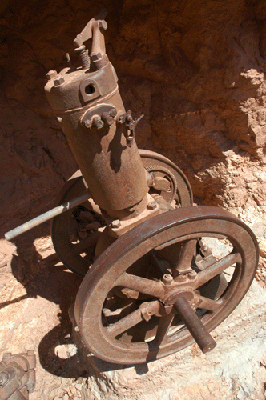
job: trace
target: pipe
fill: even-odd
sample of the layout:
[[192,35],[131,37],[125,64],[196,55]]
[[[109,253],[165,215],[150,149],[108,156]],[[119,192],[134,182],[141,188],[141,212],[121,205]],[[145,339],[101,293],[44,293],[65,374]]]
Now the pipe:
[[91,197],[89,192],[88,194],[88,192],[80,196],[75,198],[72,200],[56,207],[37,217],[19,226],[12,230],[8,231],[5,235],[6,240],[10,241],[12,239],[19,235],[48,220],[53,218],[58,215],[63,213],[81,204],[89,198]]

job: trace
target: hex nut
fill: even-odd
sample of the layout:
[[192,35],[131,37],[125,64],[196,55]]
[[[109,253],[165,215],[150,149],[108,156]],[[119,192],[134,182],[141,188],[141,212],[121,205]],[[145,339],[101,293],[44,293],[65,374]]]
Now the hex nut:
[[47,81],[49,81],[51,79],[55,78],[57,75],[57,71],[55,70],[50,70],[46,75]]
[[98,129],[99,129],[103,128],[104,124],[104,123],[101,118],[99,118],[95,120],[94,123],[97,128]]
[[102,54],[100,53],[94,53],[91,55],[91,59],[93,62],[98,60],[102,58]]
[[62,77],[57,77],[59,78],[55,78],[54,81],[54,86],[59,86],[63,84],[64,82],[64,78]]

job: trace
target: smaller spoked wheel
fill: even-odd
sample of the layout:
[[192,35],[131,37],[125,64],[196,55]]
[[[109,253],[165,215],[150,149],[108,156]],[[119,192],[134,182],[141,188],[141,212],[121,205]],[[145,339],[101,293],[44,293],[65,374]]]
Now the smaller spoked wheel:
[[178,208],[193,205],[193,197],[191,188],[187,178],[185,175],[175,164],[165,157],[152,151],[146,150],[139,150],[143,165],[149,175],[148,183],[149,187],[149,193],[155,198],[160,196],[170,204],[174,208]]
[[[94,261],[94,255],[95,247],[100,236],[106,226],[106,223],[99,208],[91,198],[80,205],[53,218],[51,225],[51,236],[55,250],[57,254],[66,267],[81,276],[84,276]],[[71,200],[85,193],[86,190],[81,172],[77,171],[69,180],[63,188],[62,192],[59,198],[58,204],[62,204]]]
[[[51,226],[51,235],[55,250],[64,265],[74,272],[83,277],[94,262],[95,250],[96,244],[106,225],[105,221],[98,206],[90,199],[81,205],[70,210],[53,218]],[[143,165],[149,174],[149,193],[156,199],[159,195],[170,204],[173,208],[177,208],[192,205],[192,192],[188,180],[181,170],[171,161],[159,154],[149,151],[140,150],[140,154]],[[59,197],[58,204],[72,200],[86,192],[81,171],[78,170],[69,180],[63,188]]]
[[254,235],[248,227],[228,212],[214,207],[190,207],[167,212],[152,218],[128,232],[114,243],[100,256],[82,282],[75,302],[74,311],[75,319],[84,342],[92,353],[98,357],[107,361],[122,364],[131,364],[142,363],[169,355],[192,343],[192,337],[175,305],[180,298],[184,299],[208,332],[212,330],[229,315],[241,300],[249,288],[255,273],[258,261],[258,246]]

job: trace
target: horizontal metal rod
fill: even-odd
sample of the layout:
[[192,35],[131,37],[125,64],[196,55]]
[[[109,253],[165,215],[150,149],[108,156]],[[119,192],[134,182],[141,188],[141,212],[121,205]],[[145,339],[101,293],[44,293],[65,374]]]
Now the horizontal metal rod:
[[77,197],[70,201],[62,204],[31,220],[19,226],[12,230],[11,230],[5,234],[5,239],[10,240],[21,234],[46,221],[53,218],[58,215],[63,213],[77,206],[85,201],[92,196],[87,192],[82,195],[78,197]]
[[210,334],[206,329],[199,318],[195,312],[190,306],[186,299],[180,296],[175,303],[175,306],[181,318],[202,351],[204,353],[212,350],[216,345],[216,343]]

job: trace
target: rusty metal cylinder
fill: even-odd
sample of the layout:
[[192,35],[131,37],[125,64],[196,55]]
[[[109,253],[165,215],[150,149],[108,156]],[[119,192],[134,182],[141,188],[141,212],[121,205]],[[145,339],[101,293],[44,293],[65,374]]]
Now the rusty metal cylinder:
[[216,343],[212,337],[208,332],[195,312],[190,306],[188,302],[185,297],[179,297],[175,303],[175,308],[177,309],[178,313],[189,331],[199,346],[203,353],[206,353],[212,350],[216,345]]
[[130,142],[127,140],[125,124],[121,123],[118,116],[125,115],[125,110],[119,92],[115,71],[105,54],[101,68],[95,71],[92,66],[90,70],[78,69],[72,72],[67,67],[58,74],[48,74],[49,78],[45,88],[48,99],[68,142],[72,152],[78,164],[92,196],[97,204],[104,210],[111,214],[112,210],[124,210],[134,206],[144,198],[148,191],[146,179],[146,174],[139,155],[138,149],[134,140]]

